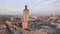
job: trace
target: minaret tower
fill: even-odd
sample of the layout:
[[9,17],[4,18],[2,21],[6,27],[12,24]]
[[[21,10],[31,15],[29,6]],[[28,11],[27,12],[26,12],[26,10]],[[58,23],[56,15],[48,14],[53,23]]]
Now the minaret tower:
[[27,22],[29,18],[29,8],[28,10],[27,5],[25,5],[25,9],[23,11],[23,18],[24,22]]
[[27,22],[29,19],[29,9],[27,9],[27,5],[25,5],[25,9],[23,11],[23,16],[22,27],[24,29],[28,28],[28,23]]

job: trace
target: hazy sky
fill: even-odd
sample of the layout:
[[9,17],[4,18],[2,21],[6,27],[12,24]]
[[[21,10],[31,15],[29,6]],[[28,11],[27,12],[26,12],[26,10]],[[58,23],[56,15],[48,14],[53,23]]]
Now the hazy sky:
[[4,14],[13,15],[22,15],[23,14],[23,10],[25,5],[28,5],[28,9],[30,10],[30,14],[37,15],[43,15],[56,14],[60,14],[60,0],[0,0],[0,14]]

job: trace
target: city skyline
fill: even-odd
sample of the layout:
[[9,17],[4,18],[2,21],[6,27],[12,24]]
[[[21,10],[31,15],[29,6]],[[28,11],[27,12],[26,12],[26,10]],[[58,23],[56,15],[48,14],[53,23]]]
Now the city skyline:
[[37,1],[31,0],[0,0],[0,14],[4,14],[13,15],[22,15],[23,14],[23,10],[25,5],[28,5],[29,11],[31,16],[32,15],[45,15],[56,14],[60,14],[60,0],[35,0]]

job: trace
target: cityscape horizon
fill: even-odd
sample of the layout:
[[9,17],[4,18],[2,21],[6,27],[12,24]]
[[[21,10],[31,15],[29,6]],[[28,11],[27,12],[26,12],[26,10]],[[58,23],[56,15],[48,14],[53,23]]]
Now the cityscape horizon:
[[60,0],[0,0],[0,34],[60,34]]

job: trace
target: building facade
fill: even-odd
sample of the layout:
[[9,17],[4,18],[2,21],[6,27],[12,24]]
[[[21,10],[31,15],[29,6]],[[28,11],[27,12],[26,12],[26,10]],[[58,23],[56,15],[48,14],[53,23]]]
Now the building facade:
[[29,19],[29,8],[28,10],[27,5],[25,5],[25,9],[23,11],[23,16],[22,27],[24,29],[28,28],[28,23],[27,22]]
[[23,19],[25,22],[29,20],[29,8],[28,10],[27,5],[25,5],[25,9],[23,11]]

